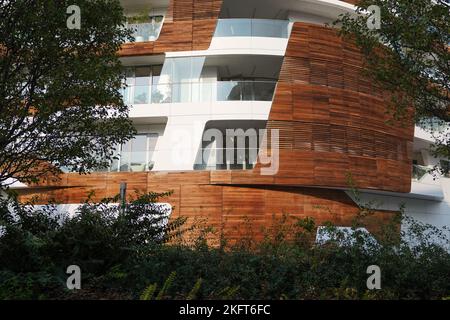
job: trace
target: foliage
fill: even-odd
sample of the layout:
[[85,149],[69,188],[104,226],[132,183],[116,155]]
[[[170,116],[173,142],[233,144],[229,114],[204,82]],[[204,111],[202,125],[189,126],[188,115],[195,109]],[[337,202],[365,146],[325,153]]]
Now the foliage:
[[[189,299],[193,284],[202,279],[201,286],[196,295],[196,299],[372,299],[439,299],[447,296],[450,291],[449,279],[450,259],[449,253],[439,245],[417,239],[416,245],[410,246],[403,242],[396,245],[383,241],[375,242],[367,233],[359,231],[345,235],[343,231],[330,227],[329,232],[334,235],[330,242],[313,246],[302,242],[267,239],[262,243],[255,243],[252,249],[237,245],[227,248],[162,246],[138,262],[139,268],[128,277],[127,284],[138,289],[144,282],[162,283],[170,270],[176,270],[177,276],[171,287],[169,298]],[[382,271],[382,290],[369,291],[366,286],[367,275],[366,270],[368,265],[379,265]],[[419,234],[425,226],[413,223]]]
[[[120,280],[125,277],[119,266],[140,253],[142,249],[161,244],[172,239],[177,233],[172,231],[177,230],[183,223],[183,218],[168,220],[168,208],[156,202],[161,198],[171,193],[150,193],[142,195],[137,194],[125,207],[119,205],[117,197],[105,199],[99,203],[85,202],[72,217],[58,210],[55,204],[46,205],[36,209],[31,203],[22,205],[11,199],[0,199],[0,225],[1,229],[0,244],[0,269],[8,275],[13,274],[20,275],[20,283],[28,277],[35,283],[42,283],[41,277],[37,280],[38,274],[43,274],[56,285],[65,284],[67,266],[75,264],[79,266],[83,272],[83,278],[89,279],[95,277],[106,276]],[[8,276],[3,282],[18,282],[12,277]]]
[[134,15],[130,16],[127,17],[127,22],[131,24],[136,24],[150,22],[149,12],[151,11],[151,8],[149,7],[144,10],[142,10],[138,13]]
[[[172,284],[176,276],[176,272],[171,272],[167,278],[158,294],[156,295],[155,300],[160,300],[164,298],[168,290]],[[155,283],[148,286],[141,295],[140,298],[142,300],[150,300],[152,299],[154,294],[156,293],[157,285],[156,283]]]
[[[51,1],[15,0],[0,2],[0,87],[0,186],[9,178],[15,178],[25,183],[34,182],[45,176],[59,173],[60,168],[81,173],[108,165],[113,157],[113,150],[117,144],[127,141],[134,135],[135,131],[128,117],[128,107],[124,105],[121,97],[122,81],[122,68],[117,53],[121,45],[132,36],[124,27],[125,20],[119,0],[73,0]],[[65,12],[70,5],[80,6],[81,29],[70,29],[66,26],[70,15]]]
[[[355,226],[350,230],[341,230],[330,224],[326,226],[328,241],[315,242],[317,226],[312,218],[297,218],[287,214],[275,219],[272,225],[264,231],[266,236],[261,240],[243,238],[242,242],[228,243],[225,238],[218,247],[208,245],[209,228],[193,243],[178,242],[170,236],[183,234],[185,220],[173,219],[166,228],[160,222],[166,218],[159,210],[142,204],[156,203],[161,195],[148,194],[131,201],[124,213],[115,203],[117,199],[108,199],[98,205],[86,203],[74,218],[61,217],[49,206],[33,211],[28,207],[19,206],[12,201],[2,203],[0,223],[5,229],[0,237],[0,298],[5,299],[118,299],[363,299],[443,299],[450,296],[450,248],[447,230],[440,230],[404,217],[402,223],[406,228],[399,231],[397,217],[373,236],[362,229],[364,219],[357,216]],[[70,264],[79,264],[82,271],[82,290],[65,290],[65,267]],[[381,269],[382,289],[371,291],[366,288],[367,268],[371,265],[378,265]],[[370,215],[371,210],[366,210],[363,215]]]
[[198,278],[192,289],[189,293],[186,298],[186,300],[194,300],[196,298],[199,291],[201,287],[203,280],[202,278]]
[[[357,5],[357,15],[347,14],[341,16],[334,24],[341,27],[341,34],[354,40],[364,55],[368,74],[377,85],[391,94],[392,98],[391,111],[393,116],[397,118],[404,118],[409,107],[413,106],[417,123],[435,136],[437,142],[433,151],[436,155],[446,158],[450,158],[450,137],[448,133],[441,132],[436,128],[450,124],[450,2],[443,0],[432,1],[428,0],[360,0]],[[378,6],[381,11],[381,25],[380,29],[368,28],[372,21],[368,8],[373,5]],[[384,44],[382,50],[380,44]]]

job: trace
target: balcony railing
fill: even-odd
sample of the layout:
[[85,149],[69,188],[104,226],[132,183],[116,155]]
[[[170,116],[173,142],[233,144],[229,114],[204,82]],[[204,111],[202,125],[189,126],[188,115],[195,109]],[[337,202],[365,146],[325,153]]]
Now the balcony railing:
[[220,19],[219,18],[214,36],[217,37],[261,37],[284,38],[289,38],[289,29],[290,23],[286,20],[255,19]]
[[412,178],[414,181],[420,181],[430,170],[430,168],[426,166],[416,165],[414,163],[413,167]]
[[194,164],[194,170],[249,170],[254,168],[256,163],[259,150],[259,148],[202,148],[201,150],[203,158],[203,163]]
[[149,85],[130,85],[124,89],[122,93],[126,104],[151,104],[174,103],[206,102],[217,101],[272,101],[276,85],[276,81],[218,81],[216,82],[196,82],[176,83]]
[[118,171],[123,172],[139,172],[152,171],[154,164],[154,162],[150,160],[146,160],[147,155],[150,155],[150,159],[153,152],[120,152],[120,161],[114,161],[109,170],[110,171],[114,172]]
[[155,41],[159,36],[162,26],[162,21],[160,22],[153,22],[133,24],[127,24],[127,28],[133,30],[133,34],[132,35],[134,38],[134,42],[136,42]]

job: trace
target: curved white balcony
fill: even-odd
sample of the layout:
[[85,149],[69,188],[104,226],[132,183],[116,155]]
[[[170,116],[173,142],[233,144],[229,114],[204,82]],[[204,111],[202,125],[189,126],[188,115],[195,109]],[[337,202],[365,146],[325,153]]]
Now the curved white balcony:
[[131,106],[129,117],[135,120],[152,118],[169,117],[171,123],[180,121],[184,122],[198,121],[205,121],[213,119],[244,119],[267,120],[269,114],[276,85],[276,81],[216,81],[212,82],[194,82],[163,84],[144,86],[128,86],[124,92],[125,103]]
[[281,38],[289,38],[290,29],[288,20],[262,19],[247,19],[219,19],[215,30],[214,37],[258,37]]
[[223,54],[231,53],[236,54],[246,54],[250,53],[257,54],[266,54],[283,56],[286,50],[292,25],[288,20],[254,19],[219,19],[217,25],[209,50]]
[[126,88],[122,92],[125,104],[131,105],[148,104],[187,103],[199,103],[221,101],[272,101],[276,85],[276,81],[219,81],[205,82],[198,81],[194,82],[170,83],[162,83],[150,85],[131,85]]

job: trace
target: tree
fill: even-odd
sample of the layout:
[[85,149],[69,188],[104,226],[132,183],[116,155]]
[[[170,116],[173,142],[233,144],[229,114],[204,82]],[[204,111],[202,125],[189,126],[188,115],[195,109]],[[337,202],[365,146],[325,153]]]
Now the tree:
[[[131,37],[129,31],[124,28],[125,19],[119,0],[13,0],[0,2],[0,186],[14,178],[26,183],[37,181],[45,175],[56,175],[63,166],[69,171],[83,173],[107,165],[114,156],[113,151],[115,146],[128,140],[134,135],[134,129],[128,117],[129,108],[123,103],[120,92],[123,83],[121,65],[117,53],[122,43]],[[76,17],[77,11],[68,10],[69,5],[77,5],[81,15]],[[73,19],[78,19],[81,28],[73,28]]]
[[[410,106],[414,109],[416,123],[434,135],[436,142],[433,151],[436,156],[450,158],[450,136],[448,132],[436,132],[436,124],[443,126],[450,124],[450,52],[449,48],[450,40],[450,2],[442,0],[362,0],[358,2],[356,15],[349,14],[341,15],[334,24],[339,26],[341,35],[353,39],[364,55],[368,74],[377,85],[391,94],[392,98],[390,111],[394,117],[402,119]],[[375,28],[373,23],[376,18],[373,5],[378,6],[380,10],[380,28]]]

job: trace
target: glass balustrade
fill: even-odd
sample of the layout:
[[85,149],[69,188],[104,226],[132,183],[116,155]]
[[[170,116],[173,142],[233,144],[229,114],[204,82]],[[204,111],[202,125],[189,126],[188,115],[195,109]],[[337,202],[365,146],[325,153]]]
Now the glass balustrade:
[[[287,20],[260,19],[219,19],[216,28],[214,36],[217,37],[261,37],[284,38],[289,38],[290,22]],[[133,31],[132,35],[134,38],[134,42],[154,41],[158,38],[162,28],[163,22],[162,16],[160,18],[150,22],[138,23],[130,23],[125,26]]]
[[412,175],[412,179],[415,181],[419,181],[430,171],[430,167],[418,165],[414,164],[413,167]]
[[153,157],[156,145],[159,135],[156,133],[141,133],[136,135],[131,139],[121,145],[116,146],[116,150],[114,152],[115,159],[111,161],[110,165],[105,168],[95,171],[118,172],[140,172],[151,171],[154,166]]
[[[118,171],[125,172],[141,172],[148,171],[152,170],[153,166],[152,161],[147,159],[149,152],[120,152],[120,164],[118,168]],[[111,171],[117,171],[117,166],[112,166]]]
[[256,163],[259,149],[257,148],[202,148],[201,150],[203,159],[203,163],[194,165],[194,170],[246,170],[253,169]]
[[134,38],[134,42],[154,41],[158,38],[163,24],[162,19],[158,23],[157,21],[153,22],[143,23],[127,24],[127,28],[132,30],[133,31],[132,35]]
[[150,85],[130,85],[122,90],[122,94],[125,104],[144,104],[183,103],[221,101],[272,101],[276,85],[276,81],[219,81],[215,82],[196,82],[174,83]]
[[277,82],[264,82],[242,81],[222,81],[217,83],[217,101],[272,101],[275,88]]
[[289,29],[290,23],[286,20],[255,19],[218,19],[217,25],[214,36],[217,37],[261,37],[284,38],[289,38]]

